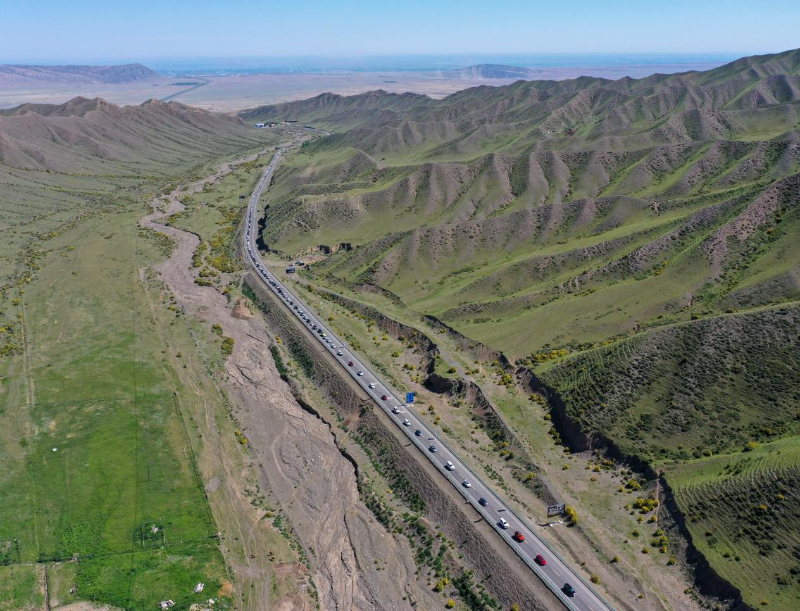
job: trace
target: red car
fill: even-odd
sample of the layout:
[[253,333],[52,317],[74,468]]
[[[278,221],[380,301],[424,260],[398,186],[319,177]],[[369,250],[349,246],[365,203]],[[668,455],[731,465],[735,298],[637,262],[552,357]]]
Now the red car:
[[535,558],[535,562],[540,566],[546,566],[547,562],[539,553]]
[[354,365],[353,361],[349,361],[348,363],[349,364],[347,365],[352,367]]
[[519,531],[515,531],[514,536],[513,534],[513,539],[518,542],[524,542],[525,538],[523,534]]
[[387,400],[387,396],[386,395],[383,395],[382,394],[381,399],[385,401]]

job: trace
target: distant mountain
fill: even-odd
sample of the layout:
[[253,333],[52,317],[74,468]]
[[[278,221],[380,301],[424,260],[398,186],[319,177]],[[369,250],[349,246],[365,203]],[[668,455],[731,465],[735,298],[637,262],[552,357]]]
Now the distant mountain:
[[235,139],[257,142],[256,131],[249,128],[238,117],[218,114],[172,102],[149,101],[137,106],[119,106],[98,98],[92,99],[77,97],[61,105],[41,104],[27,104],[0,111],[0,166],[45,170],[71,173],[101,164],[135,161],[154,166],[172,157],[178,147],[188,159],[199,151],[205,151],[225,141]]
[[264,119],[275,120],[301,120],[305,122],[316,122],[327,125],[335,125],[338,131],[345,127],[349,128],[362,123],[379,124],[385,121],[393,121],[400,114],[405,114],[431,107],[434,102],[430,97],[414,93],[392,94],[382,90],[376,90],[352,96],[344,96],[332,93],[324,93],[309,99],[259,107],[240,112],[239,116],[246,121],[255,121]]
[[442,74],[447,78],[470,79],[530,79],[539,77],[544,72],[536,69],[522,67],[494,64],[480,64],[459,69],[447,71]]
[[[658,121],[663,117],[703,110],[702,122],[708,122],[708,112],[739,110],[773,104],[790,103],[800,99],[800,50],[743,58],[708,71],[653,75],[639,79],[627,77],[615,81],[597,77],[584,77],[562,80],[538,80],[497,87],[480,86],[460,91],[439,101],[413,93],[395,94],[379,90],[351,96],[327,93],[305,100],[263,106],[240,112],[244,120],[295,120],[312,123],[338,132],[357,126],[399,125],[404,122],[424,123],[459,122],[459,132],[479,124],[517,122],[540,125],[546,129],[596,125],[599,132],[607,133],[612,126],[616,129],[638,129],[637,121]],[[673,128],[674,120],[667,125],[659,125],[662,129]]]
[[85,84],[118,84],[159,78],[158,74],[140,63],[106,66],[73,65],[55,66],[27,65],[0,65],[0,82],[39,81],[54,83]]

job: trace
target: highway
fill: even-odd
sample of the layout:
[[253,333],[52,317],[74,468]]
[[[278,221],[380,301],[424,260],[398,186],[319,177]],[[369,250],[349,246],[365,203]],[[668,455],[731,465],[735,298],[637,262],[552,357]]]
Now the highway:
[[[266,269],[255,245],[257,226],[256,207],[261,194],[268,185],[284,150],[280,148],[270,162],[250,198],[244,237],[246,259],[269,289],[277,295],[293,315],[299,319],[330,354],[402,431],[406,436],[494,529],[525,563],[562,602],[566,608],[578,611],[595,611],[612,609],[572,567],[535,533],[533,528],[506,506],[505,502],[477,477],[441,439],[415,414],[412,406],[406,404],[354,353],[325,324],[309,307],[294,295],[276,275]],[[523,542],[515,540],[515,532],[525,537]],[[570,596],[568,584],[575,590]]]

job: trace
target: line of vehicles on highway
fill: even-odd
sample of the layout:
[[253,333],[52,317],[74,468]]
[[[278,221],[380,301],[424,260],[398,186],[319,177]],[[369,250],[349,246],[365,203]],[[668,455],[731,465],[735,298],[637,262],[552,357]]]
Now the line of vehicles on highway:
[[[420,428],[415,428],[411,438],[412,418],[419,422],[415,415],[405,412],[402,405],[374,375],[366,375],[358,362],[356,355],[330,333],[315,316],[305,310],[303,306],[263,264],[254,248],[251,233],[254,222],[254,208],[266,181],[281,153],[275,156],[251,197],[245,234],[247,257],[259,275],[281,299],[285,304],[327,348],[340,364],[348,369],[357,381],[377,403],[387,411],[393,419],[405,429],[410,438],[423,450],[427,443],[421,439],[431,433],[423,431],[424,425],[419,424]],[[459,480],[465,496],[474,502],[477,495],[473,491],[473,484],[468,477],[464,477],[456,473],[457,467],[451,460],[434,459],[432,455],[438,455],[439,449],[435,443],[428,443],[427,448],[433,462],[456,477],[454,484]],[[505,507],[494,507],[486,497],[480,496],[477,500],[485,516],[507,511]],[[510,531],[511,525],[503,516],[491,515],[497,527],[503,531]],[[519,546],[527,540],[521,529],[515,530],[510,537]],[[567,597],[574,597],[576,593],[572,585],[567,582],[560,589]],[[540,567],[546,567],[548,563],[543,554],[536,554],[532,560]],[[482,483],[478,481],[478,494],[486,490],[486,495],[496,501],[491,492]],[[449,454],[457,461],[456,456],[445,446],[443,450],[445,457]],[[432,435],[427,441],[433,442],[437,439]],[[531,556],[523,552],[529,561]],[[552,576],[549,580],[552,585]],[[560,574],[556,568],[555,573]]]
[[[261,263],[256,260],[249,242],[250,236],[248,229],[246,236],[248,241],[248,252],[262,278],[273,287],[289,308],[293,309],[306,324],[310,330],[318,335],[320,339],[339,357],[343,357],[342,346],[337,345],[320,326],[315,323],[312,319],[276,281],[270,277],[270,274]],[[522,544],[525,540],[525,535],[517,529],[511,537],[517,542]],[[547,566],[547,561],[541,554],[537,554],[534,559],[539,566]],[[505,531],[511,527],[505,518],[500,518],[497,525]],[[570,596],[574,595],[574,588],[567,582],[562,589]],[[446,470],[451,472],[455,470],[455,466],[449,459],[444,466]],[[402,413],[400,405],[393,405],[391,412],[396,415]],[[472,487],[470,480],[465,478],[460,485],[468,489]],[[428,447],[429,452],[434,453],[438,452],[437,446],[431,443]],[[481,497],[478,503],[485,508],[488,504],[487,498]],[[411,426],[410,420],[406,417],[401,423],[405,426]],[[424,433],[419,429],[415,429],[415,436],[421,437]],[[361,378],[364,374],[363,370],[358,370],[355,374]],[[370,382],[367,386],[373,390],[376,386],[374,382]],[[380,400],[388,401],[389,397],[383,393]],[[354,362],[350,360],[345,364],[349,367],[354,367]]]

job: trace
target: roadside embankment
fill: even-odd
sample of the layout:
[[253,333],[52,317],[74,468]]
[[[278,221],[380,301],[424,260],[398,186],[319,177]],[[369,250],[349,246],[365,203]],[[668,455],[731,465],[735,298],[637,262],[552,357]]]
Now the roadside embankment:
[[[211,183],[234,166],[229,163],[211,178],[172,193],[166,206],[141,220],[142,226],[166,234],[175,241],[171,257],[156,267],[161,287],[172,295],[182,316],[188,319],[199,353],[178,355],[184,363],[199,361],[209,368],[202,383],[180,395],[181,403],[191,403],[195,426],[203,432],[197,440],[200,471],[220,534],[221,544],[242,608],[310,611],[318,601],[322,609],[358,610],[410,609],[409,595],[429,609],[434,598],[416,582],[414,561],[409,548],[398,545],[360,500],[354,465],[340,452],[328,425],[296,401],[289,386],[283,381],[269,352],[275,340],[258,311],[249,316],[216,288],[197,284],[198,271],[191,262],[199,241],[198,236],[161,223],[166,217],[184,209],[180,198]],[[220,370],[204,351],[204,345],[219,349],[211,329],[218,329],[231,349]],[[197,403],[207,384],[221,388],[216,400]],[[225,440],[235,440],[234,448],[244,449],[245,461],[225,454]],[[279,559],[272,549],[285,548],[288,541],[295,558]]]
[[422,499],[424,517],[445,536],[455,542],[463,559],[463,568],[474,571],[477,579],[506,607],[516,603],[523,609],[533,610],[557,608],[560,604],[543,584],[531,576],[530,571],[485,522],[415,448],[408,450],[408,441],[382,411],[376,410],[359,389],[308,333],[297,325],[284,308],[252,273],[244,280],[264,312],[269,325],[296,360],[309,362],[308,372],[313,381],[329,399],[347,422],[350,435],[358,437],[366,446],[366,451],[381,457],[381,462],[391,465],[407,487],[402,495]]

